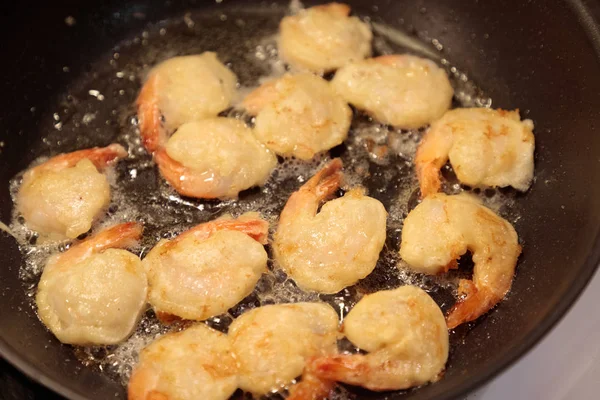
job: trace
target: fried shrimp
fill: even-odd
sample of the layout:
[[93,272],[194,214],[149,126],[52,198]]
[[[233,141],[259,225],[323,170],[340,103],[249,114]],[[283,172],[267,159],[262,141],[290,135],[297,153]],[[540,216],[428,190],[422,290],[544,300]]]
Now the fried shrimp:
[[199,55],[182,56],[169,59],[159,64],[151,70],[146,81],[141,90],[137,101],[139,124],[141,136],[145,147],[151,153],[163,147],[167,141],[168,135],[185,123],[196,121],[215,116],[220,112],[228,108],[235,93],[237,80],[236,76],[224,65],[218,59],[215,52],[205,52]]
[[141,352],[139,362],[135,367],[128,386],[128,400],[226,400],[233,394],[237,387],[237,370],[236,361],[233,355],[230,342],[227,336],[202,324],[197,324],[181,332],[167,334],[152,343]]
[[88,231],[103,209],[108,206],[110,199],[110,186],[106,177],[101,171],[110,164],[127,156],[127,152],[121,145],[113,144],[103,148],[92,148],[58,155],[41,164],[30,169],[25,173],[16,198],[16,207],[24,218],[28,227],[47,237],[54,239],[74,238]]
[[398,127],[407,129],[418,128],[429,124],[439,118],[449,109],[453,95],[453,90],[445,71],[429,60],[409,55],[387,55],[352,63],[338,70],[332,82],[333,88],[348,102],[358,108],[365,111],[380,122]]
[[254,136],[251,129],[239,120],[228,118],[212,118],[184,124],[168,139],[165,149],[159,149],[155,154],[155,160],[163,177],[182,195],[199,198],[236,198],[239,192],[254,186],[264,184],[277,164],[277,160],[274,154],[263,146]]
[[415,162],[423,198],[440,190],[440,170],[449,160],[460,182],[473,187],[487,186],[496,187],[511,186],[521,191],[526,191],[532,183],[534,168],[534,146],[533,123],[530,119],[521,121],[518,110],[514,111],[495,110],[483,108],[468,108],[448,111],[441,119],[432,124],[418,148]]
[[474,264],[473,280],[461,279],[459,286],[460,298],[447,317],[448,328],[453,328],[463,323],[475,320],[495,306],[510,290],[518,257],[521,251],[517,235],[511,224],[484,206],[475,197],[465,194],[450,196],[440,193],[426,197],[407,217],[404,222],[400,251],[400,257],[415,270],[428,274],[436,274],[445,272],[450,268],[457,268],[456,260],[467,251],[471,251]]
[[347,4],[330,3],[302,10],[297,14],[283,18],[280,24],[279,51],[282,59],[297,68],[320,73],[330,71],[341,67],[350,62],[364,59],[371,55],[371,47],[372,33],[369,26],[356,17],[350,17],[350,8]]
[[368,354],[347,354],[333,355],[316,358],[308,364],[307,371],[322,379],[339,381],[377,391],[405,389],[438,380],[448,358],[449,344],[449,337],[443,314],[440,309],[430,296],[420,288],[412,286],[404,286],[397,289],[377,292],[363,297],[350,312],[343,323],[343,332],[350,341]]
[[45,267],[38,286],[36,301],[39,316],[42,321],[62,343],[78,345],[111,345],[121,342],[131,334],[139,319],[146,303],[147,285],[146,275],[141,262],[137,256],[127,251],[118,249],[132,246],[141,237],[142,227],[135,223],[126,223],[111,227],[75,245],[65,252],[51,257]]
[[296,303],[290,304],[270,305],[256,308],[243,314],[232,323],[229,329],[229,334],[239,368],[239,387],[258,396],[275,390],[279,390],[290,384],[294,379],[301,375],[307,360],[312,357],[335,353],[338,333],[338,318],[336,313],[329,305],[322,303]]
[[342,162],[335,158],[290,197],[281,214],[273,246],[275,258],[281,268],[303,289],[326,293],[335,293],[365,277],[373,271],[386,238],[386,212],[384,206],[378,200],[364,195],[361,189],[352,189],[342,197],[325,203],[317,214],[318,207],[336,192],[340,186],[342,178]]
[[183,233],[171,240],[161,240],[143,260],[148,276],[150,286],[148,300],[161,320],[168,321],[174,317],[193,320],[202,320],[225,312],[251,293],[262,273],[267,271],[267,255],[263,246],[266,242],[268,233],[268,223],[256,215],[244,215],[236,219],[219,219],[199,225]]
[[258,140],[281,156],[292,156],[305,160],[312,159],[316,153],[322,152],[342,143],[346,139],[352,118],[352,111],[346,103],[331,87],[327,81],[310,73],[294,75],[287,75],[274,81],[267,82],[249,94],[244,100],[243,105],[249,113],[256,116],[254,132]]

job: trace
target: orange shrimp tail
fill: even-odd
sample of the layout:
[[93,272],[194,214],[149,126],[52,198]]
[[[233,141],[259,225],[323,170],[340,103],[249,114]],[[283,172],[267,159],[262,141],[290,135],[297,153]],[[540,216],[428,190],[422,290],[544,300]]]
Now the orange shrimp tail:
[[335,16],[345,17],[349,15],[351,11],[351,7],[346,4],[334,2],[326,4],[314,6],[312,9],[323,11]]
[[335,381],[325,380],[321,379],[311,374],[305,374],[303,376],[301,381],[290,388],[290,393],[286,400],[322,400],[328,398],[329,394],[335,385]]
[[134,222],[129,222],[113,226],[100,232],[93,236],[84,240],[73,246],[68,250],[60,255],[58,259],[58,264],[62,260],[72,260],[72,262],[83,259],[94,253],[97,253],[110,248],[124,248],[133,247],[141,238],[143,229],[142,225]]
[[42,170],[46,169],[59,170],[75,166],[80,161],[84,159],[88,159],[100,170],[104,169],[105,167],[118,160],[127,157],[128,154],[124,147],[118,144],[112,144],[106,147],[97,147],[88,149],[80,150],[74,152],[61,154],[54,157],[33,169]]
[[342,169],[343,165],[342,161],[338,158],[332,160],[302,186],[301,190],[307,190],[314,191],[320,201],[324,200],[331,196],[341,185],[343,177]]
[[203,240],[208,238],[216,232],[226,230],[235,230],[246,234],[262,244],[267,244],[269,225],[268,221],[258,218],[245,218],[241,219],[230,219],[216,220],[201,224],[183,233],[169,243],[173,244],[180,240],[188,235],[192,235],[199,240]]
[[313,374],[322,380],[339,381],[355,385],[360,385],[368,380],[369,367],[363,355],[339,355],[335,356],[329,356],[317,358],[310,362],[308,367]]
[[142,88],[136,102],[138,109],[138,116],[140,132],[143,144],[148,152],[152,153],[165,146],[167,139],[167,135],[161,121],[161,113],[158,104],[158,76],[155,74],[148,79]]
[[278,99],[279,94],[276,88],[276,81],[271,81],[263,84],[251,92],[244,98],[243,102],[243,106],[249,114],[254,115],[258,114],[266,105],[272,103]]
[[501,299],[491,291],[485,288],[477,288],[475,284],[469,280],[460,280],[458,292],[464,297],[457,302],[450,311],[446,318],[447,325],[449,329],[453,329],[464,323],[472,321],[478,318],[487,312],[497,304]]
[[421,194],[421,198],[424,198],[435,193],[439,192],[441,185],[440,174],[439,170],[434,163],[428,163],[420,164],[416,164],[417,175],[419,182]]

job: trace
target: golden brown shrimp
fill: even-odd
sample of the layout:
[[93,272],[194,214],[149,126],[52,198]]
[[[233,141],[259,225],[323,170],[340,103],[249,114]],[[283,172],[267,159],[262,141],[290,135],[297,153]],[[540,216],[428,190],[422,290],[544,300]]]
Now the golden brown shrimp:
[[342,143],[347,136],[353,112],[343,99],[333,90],[328,82],[315,75],[304,73],[295,75],[287,75],[274,81],[268,82],[249,94],[244,100],[243,105],[249,113],[256,115],[254,132],[258,140],[271,150],[283,156],[292,156],[305,160],[312,159],[316,153],[322,152]]
[[521,191],[526,191],[532,183],[534,168],[534,146],[533,123],[530,119],[521,121],[518,110],[513,111],[495,110],[484,108],[468,108],[448,111],[441,119],[432,124],[418,148],[415,161],[422,197],[438,192],[440,188],[440,170],[449,160],[460,182],[473,187],[489,186],[496,187],[511,186]]
[[143,261],[147,273],[150,286],[148,300],[161,320],[167,322],[175,316],[183,319],[202,320],[225,312],[251,293],[263,272],[267,272],[267,255],[263,246],[267,239],[269,224],[254,214],[241,216],[237,219],[221,219],[199,225],[183,233],[171,240],[161,240],[149,253]]
[[151,153],[165,146],[168,136],[176,129],[185,123],[196,121],[215,116],[229,106],[236,90],[236,76],[224,65],[217,58],[216,54],[212,52],[206,52],[198,55],[175,57],[162,62],[151,70],[147,80],[140,92],[137,102],[140,133],[146,149]]
[[400,254],[402,259],[417,271],[429,274],[438,274],[456,266],[456,260],[467,251],[471,251],[474,264],[473,280],[460,280],[459,292],[461,296],[447,317],[448,328],[453,328],[463,323],[475,320],[495,306],[510,290],[518,257],[521,251],[517,235],[511,224],[484,206],[475,197],[465,194],[450,196],[440,193],[426,197],[406,218],[403,227]]
[[[369,354],[343,354],[316,358],[308,363],[307,370],[321,379],[338,381],[361,386],[374,391],[400,390],[438,380],[446,364],[449,348],[449,337],[443,314],[435,302],[422,289],[412,286],[404,286],[397,289],[377,292],[363,297],[350,312],[343,323],[343,332],[350,341]],[[318,380],[315,385],[321,384]]]
[[345,100],[359,109],[364,110],[376,119],[383,123],[406,129],[418,128],[429,124],[442,116],[450,107],[453,94],[453,89],[444,70],[440,68],[430,60],[408,55],[388,55],[351,63],[339,69],[331,83],[333,87]]
[[273,246],[275,258],[279,265],[301,288],[325,293],[335,293],[365,277],[374,269],[386,237],[386,212],[384,206],[378,200],[364,195],[361,189],[352,189],[342,197],[325,203],[317,214],[318,207],[340,187],[342,176],[342,162],[338,159],[334,159],[306,183],[296,192],[291,195],[281,214]]
[[351,9],[347,4],[330,3],[302,10],[297,14],[283,18],[280,24],[280,33],[278,47],[282,59],[297,68],[320,73],[330,71],[341,67],[350,62],[363,59],[371,54],[371,45],[372,33],[369,26],[358,18],[349,16]]
[[30,228],[45,236],[60,239],[67,237],[72,239],[89,230],[93,222],[110,201],[110,186],[106,177],[101,171],[110,164],[127,156],[127,152],[121,145],[113,144],[103,148],[92,148],[58,155],[41,164],[30,169],[25,173],[17,195],[16,206]]
[[107,229],[75,245],[65,252],[51,258],[46,265],[39,283],[36,302],[40,319],[56,336],[63,343],[82,345],[109,345],[118,343],[127,338],[135,327],[146,302],[147,286],[146,276],[141,262],[138,257],[127,251],[117,249],[133,246],[142,235],[142,226],[135,223],[125,223]]
[[338,333],[338,316],[332,307],[323,303],[295,303],[271,305],[256,308],[243,314],[232,323],[229,329],[229,335],[239,368],[239,388],[258,396],[274,391],[280,390],[301,375],[307,360],[312,357],[335,353]]
[[251,129],[242,122],[231,118],[210,118],[205,120],[183,124],[174,135],[169,138],[164,148],[157,149],[154,156],[162,176],[182,195],[199,198],[236,198],[239,192],[254,186],[264,184],[278,162],[275,155],[263,146],[254,136]]
[[232,352],[231,345],[227,335],[214,330],[202,324],[197,324],[180,332],[167,334],[152,343],[141,352],[139,362],[135,367],[128,386],[128,400],[226,400],[233,394],[237,387],[238,382],[236,361]]

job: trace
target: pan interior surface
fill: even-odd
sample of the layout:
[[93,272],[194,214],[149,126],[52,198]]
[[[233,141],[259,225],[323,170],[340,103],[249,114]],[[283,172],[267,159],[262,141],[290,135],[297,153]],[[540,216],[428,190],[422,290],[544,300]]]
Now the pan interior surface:
[[[365,398],[443,398],[454,396],[481,382],[528,348],[568,307],[593,271],[598,255],[598,227],[600,223],[598,160],[600,153],[600,137],[593,131],[600,121],[594,110],[600,99],[600,74],[591,42],[566,4],[514,4],[511,17],[522,28],[510,29],[497,6],[437,1],[425,2],[381,2],[377,4],[349,1],[357,15],[369,16],[374,27],[398,27],[395,40],[383,29],[374,42],[376,52],[407,51],[446,62],[457,89],[457,105],[485,105],[491,97],[494,107],[508,108],[521,107],[522,115],[536,122],[536,183],[525,196],[509,191],[487,195],[502,198],[500,212],[515,224],[524,248],[512,292],[502,305],[477,323],[458,329],[452,336],[451,359],[443,381],[420,389],[384,395],[352,389],[350,393]],[[115,170],[115,180],[123,182],[120,206],[109,210],[108,221],[140,217],[147,227],[145,248],[187,226],[227,213],[261,208],[275,218],[290,193],[318,166],[318,161],[306,167],[288,163],[271,186],[243,193],[240,202],[201,202],[180,198],[157,179],[153,165],[137,141],[135,113],[132,104],[148,68],[167,57],[213,50],[228,63],[244,84],[251,86],[263,74],[274,49],[269,36],[276,32],[278,22],[288,5],[266,3],[250,6],[243,2],[192,2],[170,3],[132,2],[126,6],[104,2],[73,14],[75,7],[27,17],[36,23],[31,31],[19,27],[24,47],[11,43],[7,52],[20,62],[1,66],[8,78],[0,98],[7,112],[1,123],[1,219],[7,223],[11,217],[10,180],[39,156],[118,141],[133,149],[133,157]],[[39,272],[35,267],[47,254],[30,255],[25,261],[13,238],[1,236],[3,265],[0,291],[5,306],[0,309],[0,341],[4,356],[30,375],[70,398],[124,398],[124,389],[114,375],[124,371],[100,372],[107,349],[79,351],[59,344],[38,321],[30,304]],[[413,151],[420,132],[398,133],[397,154],[386,161],[371,159],[362,165],[355,160],[372,158],[368,146],[378,145],[378,137],[397,134],[374,131],[366,118],[358,118],[349,144],[331,151],[344,159],[348,170],[368,172],[368,192],[384,202],[392,217],[404,215],[416,202],[410,162],[399,153]],[[373,276],[360,283],[355,290],[369,292],[418,278],[398,275],[392,267],[399,240],[401,217],[389,226],[387,251]],[[263,281],[256,293],[230,312],[231,318],[265,300],[275,284],[282,284],[286,300],[304,295],[273,274],[274,281]],[[422,280],[418,282],[426,287],[442,307],[450,307],[453,287]],[[570,40],[551,30],[559,15],[568,15],[559,22],[570,27]],[[140,328],[148,337],[161,332],[162,328],[148,317]],[[357,294],[349,291],[338,298],[320,298],[331,303],[351,305]],[[228,321],[210,321],[217,328],[225,329]],[[526,17],[531,11],[540,17],[532,22]],[[479,92],[470,82],[476,82],[486,93]],[[47,40],[61,45],[48,49]],[[36,237],[28,237],[34,250]],[[28,260],[32,266],[19,269]]]

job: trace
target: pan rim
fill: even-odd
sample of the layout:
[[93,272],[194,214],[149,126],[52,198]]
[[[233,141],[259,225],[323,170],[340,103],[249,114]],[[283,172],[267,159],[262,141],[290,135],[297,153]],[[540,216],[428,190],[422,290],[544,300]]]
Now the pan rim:
[[[566,291],[565,295],[556,303],[554,309],[548,313],[540,323],[520,342],[493,360],[487,367],[480,370],[468,378],[450,387],[445,393],[448,399],[458,399],[481,387],[503,372],[541,342],[576,303],[590,282],[596,271],[600,269],[600,230],[593,241],[592,247],[581,267],[581,271]],[[0,356],[19,371],[32,380],[50,389],[59,395],[72,400],[90,400],[87,396],[62,384],[57,380],[48,376],[41,368],[29,362],[23,354],[18,352],[0,336]],[[600,62],[600,27],[598,23],[600,16],[600,3],[588,0],[564,0],[578,21],[595,51],[598,62]]]

